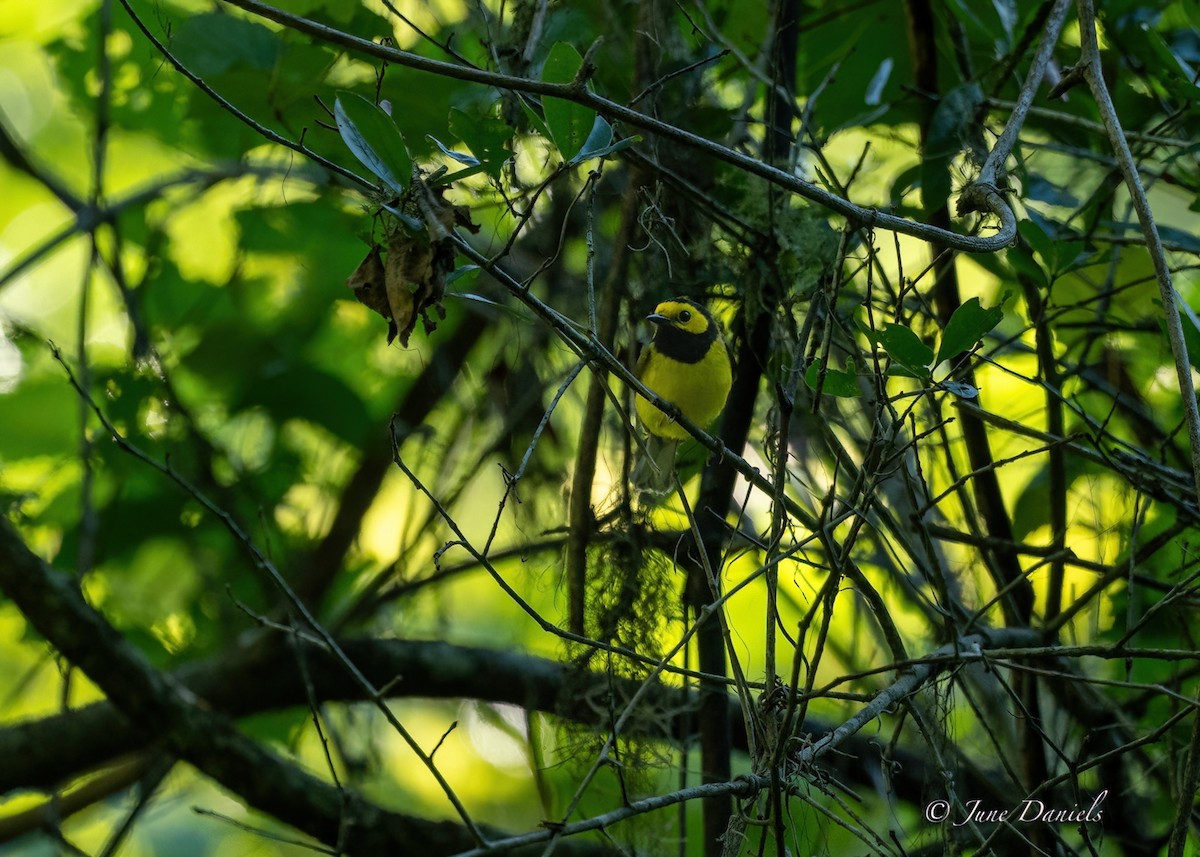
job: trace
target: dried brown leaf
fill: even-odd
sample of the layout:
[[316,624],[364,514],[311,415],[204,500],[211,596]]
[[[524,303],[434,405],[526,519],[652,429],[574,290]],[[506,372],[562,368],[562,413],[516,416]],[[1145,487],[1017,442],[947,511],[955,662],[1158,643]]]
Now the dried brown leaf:
[[390,307],[386,287],[386,274],[382,256],[382,248],[378,245],[374,245],[363,260],[347,280],[347,286],[352,289],[357,300],[389,321],[388,343],[394,339],[397,331]]
[[396,325],[402,346],[406,347],[415,325],[418,313],[424,315],[429,298],[428,284],[434,277],[431,246],[420,238],[397,233],[389,243],[386,267],[386,291],[392,318]]
[[441,188],[433,189],[420,185],[414,189],[417,193],[417,204],[428,229],[425,234],[415,236],[400,230],[392,235],[387,245],[386,261],[382,256],[382,248],[376,244],[347,281],[361,303],[389,320],[388,344],[398,336],[402,345],[406,347],[419,315],[427,334],[436,329],[437,321],[445,318],[444,297],[446,277],[453,269],[456,254],[451,234],[458,225],[473,232],[478,231],[466,207],[446,204]]

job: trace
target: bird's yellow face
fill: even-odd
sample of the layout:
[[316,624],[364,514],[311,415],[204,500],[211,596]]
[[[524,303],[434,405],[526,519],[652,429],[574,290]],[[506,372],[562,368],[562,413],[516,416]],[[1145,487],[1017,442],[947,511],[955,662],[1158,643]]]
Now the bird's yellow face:
[[711,323],[707,314],[696,305],[689,301],[675,300],[661,302],[654,311],[647,319],[658,325],[671,327],[690,334],[703,335],[708,331]]

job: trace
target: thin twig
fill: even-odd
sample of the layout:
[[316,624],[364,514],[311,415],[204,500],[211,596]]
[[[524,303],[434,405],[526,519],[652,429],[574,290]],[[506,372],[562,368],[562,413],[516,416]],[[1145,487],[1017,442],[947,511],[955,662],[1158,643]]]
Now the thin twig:
[[1102,64],[1097,38],[1095,16],[1091,0],[1078,0],[1078,11],[1080,26],[1082,71],[1098,107],[1138,218],[1155,271],[1177,376],[1190,446],[1193,477],[1196,493],[1200,498],[1200,412],[1192,379],[1192,372],[1178,305],[1180,298],[1174,288],[1170,271],[1155,221],[1133,157],[1104,79]]
[[559,84],[508,75],[431,59],[373,42],[253,0],[224,0],[229,4],[311,36],[378,59],[455,79],[493,86],[508,90],[569,100],[602,113],[612,121],[620,121],[707,154],[840,214],[861,227],[889,229],[967,252],[978,253],[993,252],[1008,246],[1016,237],[1016,219],[1010,207],[994,189],[984,184],[973,187],[971,210],[988,212],[1000,219],[1000,227],[995,235],[986,238],[958,233],[857,205],[789,172],[598,95],[578,81]]
[[255,566],[264,572],[284,597],[287,603],[315,632],[384,715],[390,725],[405,741],[430,772],[476,842],[483,843],[485,839],[449,783],[405,727],[399,721],[382,694],[343,651],[327,629],[317,620],[270,560],[255,544],[229,513],[215,504],[172,467],[158,462],[130,442],[116,428],[86,390],[79,383],[57,348],[51,345],[53,355],[63,368],[76,392],[85,400],[118,447],[165,475],[186,491],[218,519],[251,556]]

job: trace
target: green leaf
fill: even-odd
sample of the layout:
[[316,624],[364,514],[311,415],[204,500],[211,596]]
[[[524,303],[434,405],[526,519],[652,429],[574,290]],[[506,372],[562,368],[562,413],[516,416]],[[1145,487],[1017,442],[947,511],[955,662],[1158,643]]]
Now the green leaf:
[[[1065,223],[1045,216],[1032,209],[1027,209],[1028,220],[1018,224],[1020,234],[1027,244],[1035,250],[1041,258],[1042,275],[1034,277],[1035,281],[1050,284],[1063,275],[1086,265],[1095,264],[1096,250],[1089,250],[1080,238],[1079,234]],[[1017,264],[1020,273],[1031,273],[1021,260]],[[1035,265],[1031,257],[1029,265]],[[1072,201],[1071,207],[1078,205]]]
[[1200,252],[1200,239],[1195,232],[1166,225],[1159,225],[1158,230],[1162,240],[1179,245],[1187,252]]
[[949,167],[952,159],[965,148],[983,96],[982,88],[976,83],[969,83],[952,90],[942,97],[931,119],[921,166],[921,181],[923,205],[928,212],[942,206],[950,195],[951,183]]
[[196,74],[206,77],[223,74],[238,67],[266,71],[274,67],[283,43],[265,26],[226,14],[207,13],[184,17],[172,39],[172,45],[182,63]]
[[0,394],[0,422],[5,428],[0,434],[0,461],[55,454],[69,448],[76,440],[73,421],[78,411],[78,400],[69,386],[60,378],[52,377],[48,379],[33,379],[22,382],[13,391]]
[[448,285],[466,276],[469,281],[474,279],[474,275],[480,270],[479,266],[474,264],[467,264],[457,268],[446,275],[445,284]]
[[929,369],[925,367],[910,367],[894,361],[888,368],[886,374],[890,377],[901,377],[912,378],[922,380],[927,380],[931,377],[931,373]]
[[260,406],[280,424],[289,419],[301,419],[323,427],[341,440],[353,445],[360,443],[370,424],[370,419],[364,402],[343,380],[321,369],[307,365],[298,364],[275,371],[266,370],[256,382],[245,389],[243,395],[234,401],[234,407],[239,410]]
[[[1181,324],[1185,344],[1188,354],[1188,361],[1194,369],[1200,369],[1200,319],[1190,306],[1180,300]],[[1153,301],[1158,312],[1156,322],[1165,342],[1169,343],[1169,335],[1165,321],[1161,316],[1162,310],[1162,302],[1158,299]],[[1163,347],[1169,348],[1169,344]]]
[[992,4],[996,12],[1007,38],[1004,45],[1011,45],[1014,30],[1019,20],[1018,4],[1013,0],[992,0]]
[[973,399],[978,397],[979,391],[975,386],[967,383],[947,380],[941,382],[939,386],[956,396],[965,399]]
[[[582,150],[593,130],[597,114],[588,108],[570,101],[546,96],[543,100],[543,111],[550,134],[564,160],[572,161]],[[582,65],[582,57],[569,43],[559,42],[552,47],[543,67],[542,81],[562,84],[574,81]]]
[[1056,184],[1044,176],[1035,173],[1028,176],[1023,185],[1024,197],[1062,208],[1075,208],[1080,204],[1076,195],[1072,193],[1069,186]]
[[431,135],[426,135],[428,139],[434,143],[442,153],[459,163],[469,166],[476,166],[480,165],[480,161],[473,156],[457,152],[449,148],[439,140]]
[[1022,245],[1007,248],[1004,252],[1004,257],[1011,270],[1011,274],[1022,275],[1026,277],[1034,284],[1041,287],[1047,287],[1049,283],[1046,273],[1042,266],[1038,263],[1029,247]]
[[1026,241],[1033,250],[1041,256],[1043,262],[1049,263],[1054,257],[1054,242],[1042,227],[1030,218],[1022,221],[1018,224],[1018,231],[1022,239]]
[[883,99],[883,91],[891,75],[895,63],[891,57],[885,57],[881,62],[877,70],[871,79],[864,97],[865,104],[872,106],[881,104]]
[[1200,97],[1200,88],[1193,83],[1195,72],[1183,58],[1176,54],[1175,50],[1166,42],[1161,34],[1148,26],[1144,25],[1139,28],[1153,54],[1159,61],[1156,77],[1177,97],[1192,102]]
[[320,20],[322,14],[341,24],[348,24],[353,18],[355,12],[359,7],[357,0],[274,0],[274,5],[278,8],[291,12],[299,16],[310,18],[316,17]]
[[493,178],[500,176],[504,166],[513,155],[509,147],[513,133],[513,129],[501,120],[489,114],[473,115],[453,107],[449,112],[449,126],[451,133],[461,141],[479,161],[487,175]]
[[591,132],[578,153],[569,161],[572,166],[591,159],[604,157],[627,148],[641,141],[642,137],[638,136],[627,138],[614,142],[612,126],[602,117],[597,115]]
[[977,14],[980,10],[980,3],[969,0],[950,0],[949,7],[953,10],[954,18],[960,27],[965,25],[964,29],[981,36],[986,36],[989,40],[998,41],[998,34]]
[[1004,314],[1002,307],[1008,296],[1007,291],[996,306],[984,309],[978,297],[971,298],[956,309],[946,326],[938,352],[936,363],[954,359],[964,352],[974,347],[976,343],[1002,320]]
[[889,199],[892,207],[899,207],[909,195],[913,193],[920,185],[922,166],[917,164],[901,172],[893,179],[889,192]]
[[933,351],[910,328],[889,321],[876,335],[876,339],[893,359],[908,368],[922,373],[915,377],[927,377],[929,373],[928,368],[933,358]]
[[1092,262],[1095,252],[1088,251],[1084,243],[1079,241],[1067,241],[1059,239],[1054,245],[1053,262],[1054,276],[1069,272]]
[[402,135],[391,117],[368,99],[356,93],[339,92],[335,102],[335,118],[339,133],[355,157],[389,188],[397,194],[402,193],[412,174],[412,160]]
[[[861,395],[854,373],[825,367],[825,361],[818,359],[811,363],[805,373],[804,379],[807,386],[815,391],[820,386],[821,394],[844,398],[853,398]],[[825,378],[820,378],[823,369]]]
[[633,146],[641,142],[643,138],[639,134],[635,136],[621,139],[596,151],[590,151],[581,152],[571,163],[577,163],[588,159],[605,157]]

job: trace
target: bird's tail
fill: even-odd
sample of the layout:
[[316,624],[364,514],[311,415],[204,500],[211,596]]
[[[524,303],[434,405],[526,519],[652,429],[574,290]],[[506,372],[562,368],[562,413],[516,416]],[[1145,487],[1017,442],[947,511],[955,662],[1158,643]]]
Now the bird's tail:
[[670,492],[674,485],[675,457],[680,441],[648,435],[646,439],[645,450],[640,450],[631,478],[631,483],[638,494],[660,497]]

